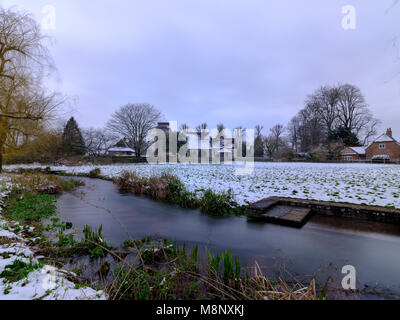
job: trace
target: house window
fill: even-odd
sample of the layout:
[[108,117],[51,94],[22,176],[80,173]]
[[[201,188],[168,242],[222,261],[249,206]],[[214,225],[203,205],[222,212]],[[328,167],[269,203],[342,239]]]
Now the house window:
[[346,161],[352,161],[353,159],[353,157],[351,156],[345,156],[344,159]]
[[386,147],[386,145],[384,144],[379,144],[379,149],[385,149]]

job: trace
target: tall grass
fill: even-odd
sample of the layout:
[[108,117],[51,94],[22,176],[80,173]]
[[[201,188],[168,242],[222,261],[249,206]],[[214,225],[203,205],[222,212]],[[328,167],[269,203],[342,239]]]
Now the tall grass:
[[291,284],[279,279],[274,281],[262,275],[260,267],[256,263],[251,274],[243,270],[237,257],[234,258],[231,251],[226,251],[215,254],[211,254],[206,248],[207,261],[206,265],[200,263],[199,250],[197,246],[187,253],[186,245],[179,247],[174,244],[172,248],[165,242],[159,242],[160,246],[156,249],[147,251],[148,255],[144,262],[149,264],[136,267],[130,267],[125,264],[121,263],[114,270],[112,283],[104,287],[110,299],[123,300],[166,300],[189,299],[236,300],[314,300],[318,298],[315,288],[315,282],[311,282],[309,286],[305,286],[297,282]]
[[235,214],[244,214],[244,208],[236,203],[233,196],[232,190],[218,194],[210,190],[205,190],[199,198],[194,192],[189,192],[181,181],[175,176],[165,173],[158,177],[140,177],[134,172],[125,171],[118,177],[113,180],[116,185],[123,191],[132,193],[136,195],[147,196],[155,200],[165,201],[166,202],[176,204],[184,208],[198,208],[204,213],[219,216],[223,216]]

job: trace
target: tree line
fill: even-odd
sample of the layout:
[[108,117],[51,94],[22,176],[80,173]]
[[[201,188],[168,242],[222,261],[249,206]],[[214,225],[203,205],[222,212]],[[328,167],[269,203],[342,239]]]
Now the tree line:
[[[20,157],[25,160],[52,162],[70,156],[100,157],[121,138],[125,139],[138,157],[144,155],[150,143],[145,139],[148,132],[164,119],[162,112],[155,107],[147,103],[125,105],[113,113],[105,128],[100,129],[90,128],[81,130],[73,117],[62,126],[54,126],[54,121],[66,99],[61,94],[48,90],[44,84],[44,78],[55,69],[47,45],[48,40],[42,33],[39,25],[30,14],[0,8],[0,172],[3,164],[3,154],[11,162]],[[271,128],[268,133],[264,135],[264,127],[260,125],[255,126],[255,156],[271,159],[289,159],[300,153],[304,153],[328,159],[337,159],[344,146],[365,146],[376,133],[379,122],[373,115],[359,88],[350,84],[339,84],[335,86],[323,86],[307,97],[304,106],[286,126],[279,124]],[[198,133],[208,129],[207,123],[203,123],[196,127]],[[221,133],[226,127],[219,123],[218,129]],[[179,130],[189,129],[188,124],[183,124]]]
[[336,160],[345,146],[366,146],[376,134],[380,121],[374,117],[360,89],[352,84],[339,84],[335,86],[322,86],[306,98],[304,106],[291,120],[285,128],[281,125],[275,125],[265,137],[262,132],[264,128],[260,125],[256,126],[255,155],[259,157],[267,157],[271,159],[291,158],[302,153],[312,157],[329,160]]

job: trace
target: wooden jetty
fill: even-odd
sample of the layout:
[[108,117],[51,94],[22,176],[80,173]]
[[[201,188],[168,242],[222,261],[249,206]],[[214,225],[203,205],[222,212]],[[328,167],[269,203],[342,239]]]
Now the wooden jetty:
[[306,223],[312,214],[343,217],[362,220],[386,223],[400,225],[400,210],[395,208],[381,207],[343,203],[339,203],[319,201],[299,199],[272,197],[257,202],[248,206],[246,212],[249,219],[290,226],[300,228]]
[[311,213],[311,209],[309,208],[300,207],[285,205],[281,204],[279,200],[272,198],[268,199],[265,199],[251,205],[247,208],[247,216],[252,219],[272,223],[300,228],[306,223]]

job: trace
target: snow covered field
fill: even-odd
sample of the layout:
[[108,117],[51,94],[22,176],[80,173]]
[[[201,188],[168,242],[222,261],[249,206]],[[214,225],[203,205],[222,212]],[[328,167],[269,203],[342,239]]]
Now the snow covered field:
[[[34,299],[51,300],[91,300],[106,299],[105,295],[100,291],[96,291],[90,288],[76,288],[74,283],[68,281],[60,270],[50,266],[42,265],[38,263],[38,258],[27,244],[29,239],[24,239],[20,232],[22,228],[18,223],[14,223],[6,222],[1,216],[1,206],[0,208],[0,275],[9,266],[16,262],[21,262],[29,265],[29,273],[27,277],[17,282],[10,282],[5,279],[0,277],[0,300],[30,300]],[[10,184],[6,177],[0,176],[0,206],[3,199],[7,194]]]
[[[243,176],[235,175],[235,165],[204,165],[162,164],[158,165],[138,164],[99,166],[103,175],[110,177],[118,176],[125,170],[134,171],[140,176],[155,176],[167,171],[179,177],[189,190],[198,192],[210,188],[217,192],[232,189],[237,201],[243,204],[256,201],[271,196],[294,197],[298,198],[384,206],[394,206],[400,209],[400,165],[344,164],[298,163],[256,163],[254,171],[251,175]],[[61,170],[71,173],[87,173],[96,167],[92,166],[68,167],[51,167],[55,170]],[[39,165],[9,166],[5,168],[11,170],[20,167],[39,167]]]

